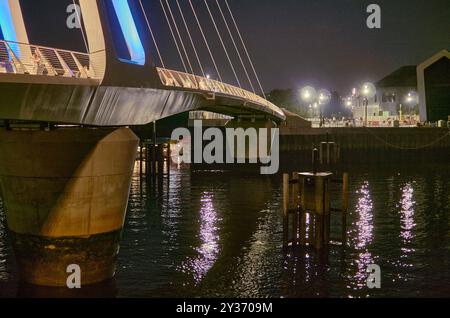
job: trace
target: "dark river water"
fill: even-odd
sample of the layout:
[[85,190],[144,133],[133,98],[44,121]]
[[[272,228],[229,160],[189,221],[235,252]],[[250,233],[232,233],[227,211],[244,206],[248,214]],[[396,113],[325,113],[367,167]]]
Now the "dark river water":
[[[421,164],[404,167],[351,167],[348,243],[346,247],[332,246],[327,254],[319,255],[313,251],[303,251],[284,253],[282,247],[281,176],[267,177],[241,170],[229,171],[197,171],[189,169],[172,169],[171,176],[155,187],[140,179],[137,167],[134,175],[115,281],[83,290],[86,296],[151,297],[391,297],[450,297],[450,164],[430,164]],[[5,217],[0,204],[0,297],[55,295],[53,290],[23,285],[18,282],[16,266],[7,234]],[[366,269],[372,263],[381,267],[381,289],[368,289],[366,282],[367,276]],[[333,232],[337,230],[337,223],[333,222]],[[333,197],[339,197],[336,189]]]

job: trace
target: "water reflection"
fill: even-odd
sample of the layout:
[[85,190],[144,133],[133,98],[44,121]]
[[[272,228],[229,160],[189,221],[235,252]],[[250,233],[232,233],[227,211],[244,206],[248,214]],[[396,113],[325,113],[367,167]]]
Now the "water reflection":
[[6,265],[7,257],[7,248],[6,243],[7,245],[6,230],[6,221],[3,213],[1,213],[3,209],[3,204],[1,199],[0,198],[0,281],[7,281],[7,280],[9,276],[7,270],[7,263]]
[[[281,180],[275,176],[272,183],[259,176],[251,177],[240,172],[218,173],[213,172],[201,173],[187,169],[171,169],[171,176],[163,178],[162,186],[139,176],[139,169],[135,169],[127,216],[118,263],[117,287],[119,297],[334,297],[363,297],[367,296],[400,297],[430,296],[448,297],[450,284],[449,257],[449,211],[450,171],[448,166],[436,175],[426,171],[403,172],[382,170],[354,171],[350,186],[350,207],[348,221],[348,245],[344,248],[332,246],[323,261],[313,249],[284,254],[282,249]],[[0,205],[0,271],[0,296],[38,297],[49,293],[18,285],[17,270],[11,247],[7,238],[5,216]],[[382,289],[378,291],[366,288],[367,266],[374,263],[382,267]],[[114,288],[94,292],[99,296],[115,295]]]
[[356,208],[356,212],[360,219],[356,222],[357,228],[357,237],[356,248],[361,249],[365,248],[372,242],[373,238],[373,204],[369,188],[369,184],[366,180],[357,192],[359,196],[358,201]]
[[408,273],[403,270],[414,267],[409,258],[415,251],[412,245],[415,236],[413,231],[416,226],[415,219],[415,207],[416,203],[414,199],[414,189],[412,183],[406,183],[401,189],[401,198],[399,203],[400,211],[400,224],[401,228],[400,235],[402,242],[400,258],[396,265],[399,269],[397,275],[397,279],[404,281],[408,281]]
[[358,197],[355,211],[358,218],[354,232],[353,244],[358,252],[358,256],[355,261],[357,268],[357,272],[355,275],[355,289],[367,288],[366,280],[368,276],[367,271],[368,266],[374,264],[374,258],[368,247],[373,241],[374,237],[373,233],[374,229],[373,220],[373,212],[374,208],[369,186],[370,186],[368,181],[364,181],[361,187],[356,193]]
[[200,225],[199,237],[201,244],[196,250],[198,256],[193,259],[186,261],[182,266],[183,273],[190,272],[193,274],[195,283],[199,284],[214,264],[217,259],[219,252],[219,230],[218,223],[220,220],[214,207],[213,200],[214,195],[209,192],[204,192],[201,198]]
[[414,219],[415,210],[415,206],[416,202],[415,202],[413,197],[414,191],[412,184],[408,182],[402,189],[402,197],[400,203],[401,209],[400,214],[401,228],[402,230],[400,234],[404,244],[410,243],[414,237],[413,230],[416,225]]

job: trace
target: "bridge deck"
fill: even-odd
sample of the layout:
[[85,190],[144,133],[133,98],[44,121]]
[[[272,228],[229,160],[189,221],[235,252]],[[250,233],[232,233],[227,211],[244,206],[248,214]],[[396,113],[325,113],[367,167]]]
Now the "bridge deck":
[[[101,63],[101,59],[94,58],[94,54],[101,54],[105,51],[90,54],[8,41],[0,41],[0,83],[11,83],[57,85],[82,86],[102,86],[103,78],[107,62]],[[209,109],[216,101],[218,112],[224,111],[231,114],[239,113],[239,108],[245,113],[261,113],[277,120],[284,120],[285,116],[281,109],[258,95],[238,87],[207,78],[162,68],[157,68],[157,72],[161,81],[161,86],[148,89],[183,92],[187,94],[201,95]],[[195,109],[199,109],[198,104]]]

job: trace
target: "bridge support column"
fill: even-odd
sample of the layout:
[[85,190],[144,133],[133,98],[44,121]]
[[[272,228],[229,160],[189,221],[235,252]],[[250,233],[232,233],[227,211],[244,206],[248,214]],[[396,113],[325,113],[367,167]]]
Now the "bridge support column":
[[81,285],[88,285],[112,278],[115,273],[115,261],[118,253],[120,235],[124,222],[133,168],[137,151],[138,139],[130,129],[61,129],[48,132],[42,131],[0,131],[0,187],[11,237],[22,280],[32,284],[48,286],[66,286],[68,276],[73,272],[67,273],[68,265],[78,265],[81,270]]

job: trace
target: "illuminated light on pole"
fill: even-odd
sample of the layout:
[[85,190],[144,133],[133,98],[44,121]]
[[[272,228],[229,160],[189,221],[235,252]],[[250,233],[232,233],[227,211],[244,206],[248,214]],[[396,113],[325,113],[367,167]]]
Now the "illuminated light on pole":
[[[415,114],[414,110],[414,106],[415,108],[419,103],[419,98],[417,92],[413,91],[410,91],[404,98],[404,102],[408,107],[408,112],[410,116],[412,110]],[[411,122],[411,115],[410,118],[410,124]],[[403,111],[402,114],[400,115],[403,115]]]
[[331,94],[328,90],[324,89],[320,89],[317,94],[318,96],[317,98],[319,106],[320,106],[320,119],[321,121],[320,126],[322,127],[324,123],[323,108],[326,105],[330,103],[331,99]]
[[318,101],[320,105],[327,105],[331,100],[331,94],[328,90],[324,89],[320,89],[318,93]]
[[301,99],[306,103],[310,104],[314,102],[316,100],[317,94],[316,90],[312,87],[310,86],[306,86],[300,90]]
[[362,87],[361,92],[362,96],[366,97],[368,99],[373,98],[376,94],[376,88],[372,83],[368,82],[367,82],[362,85]]
[[347,98],[346,103],[345,101],[345,105],[348,107],[351,107],[352,106],[352,102],[351,98]]
[[366,127],[367,127],[368,119],[368,109],[369,99],[375,97],[376,93],[376,88],[372,83],[368,82],[367,82],[363,84],[361,88],[361,94],[364,98],[365,114],[365,120],[364,122]]
[[409,105],[408,106],[412,107],[417,105],[418,103],[418,96],[416,92],[412,91],[408,93],[405,98],[405,103]]

